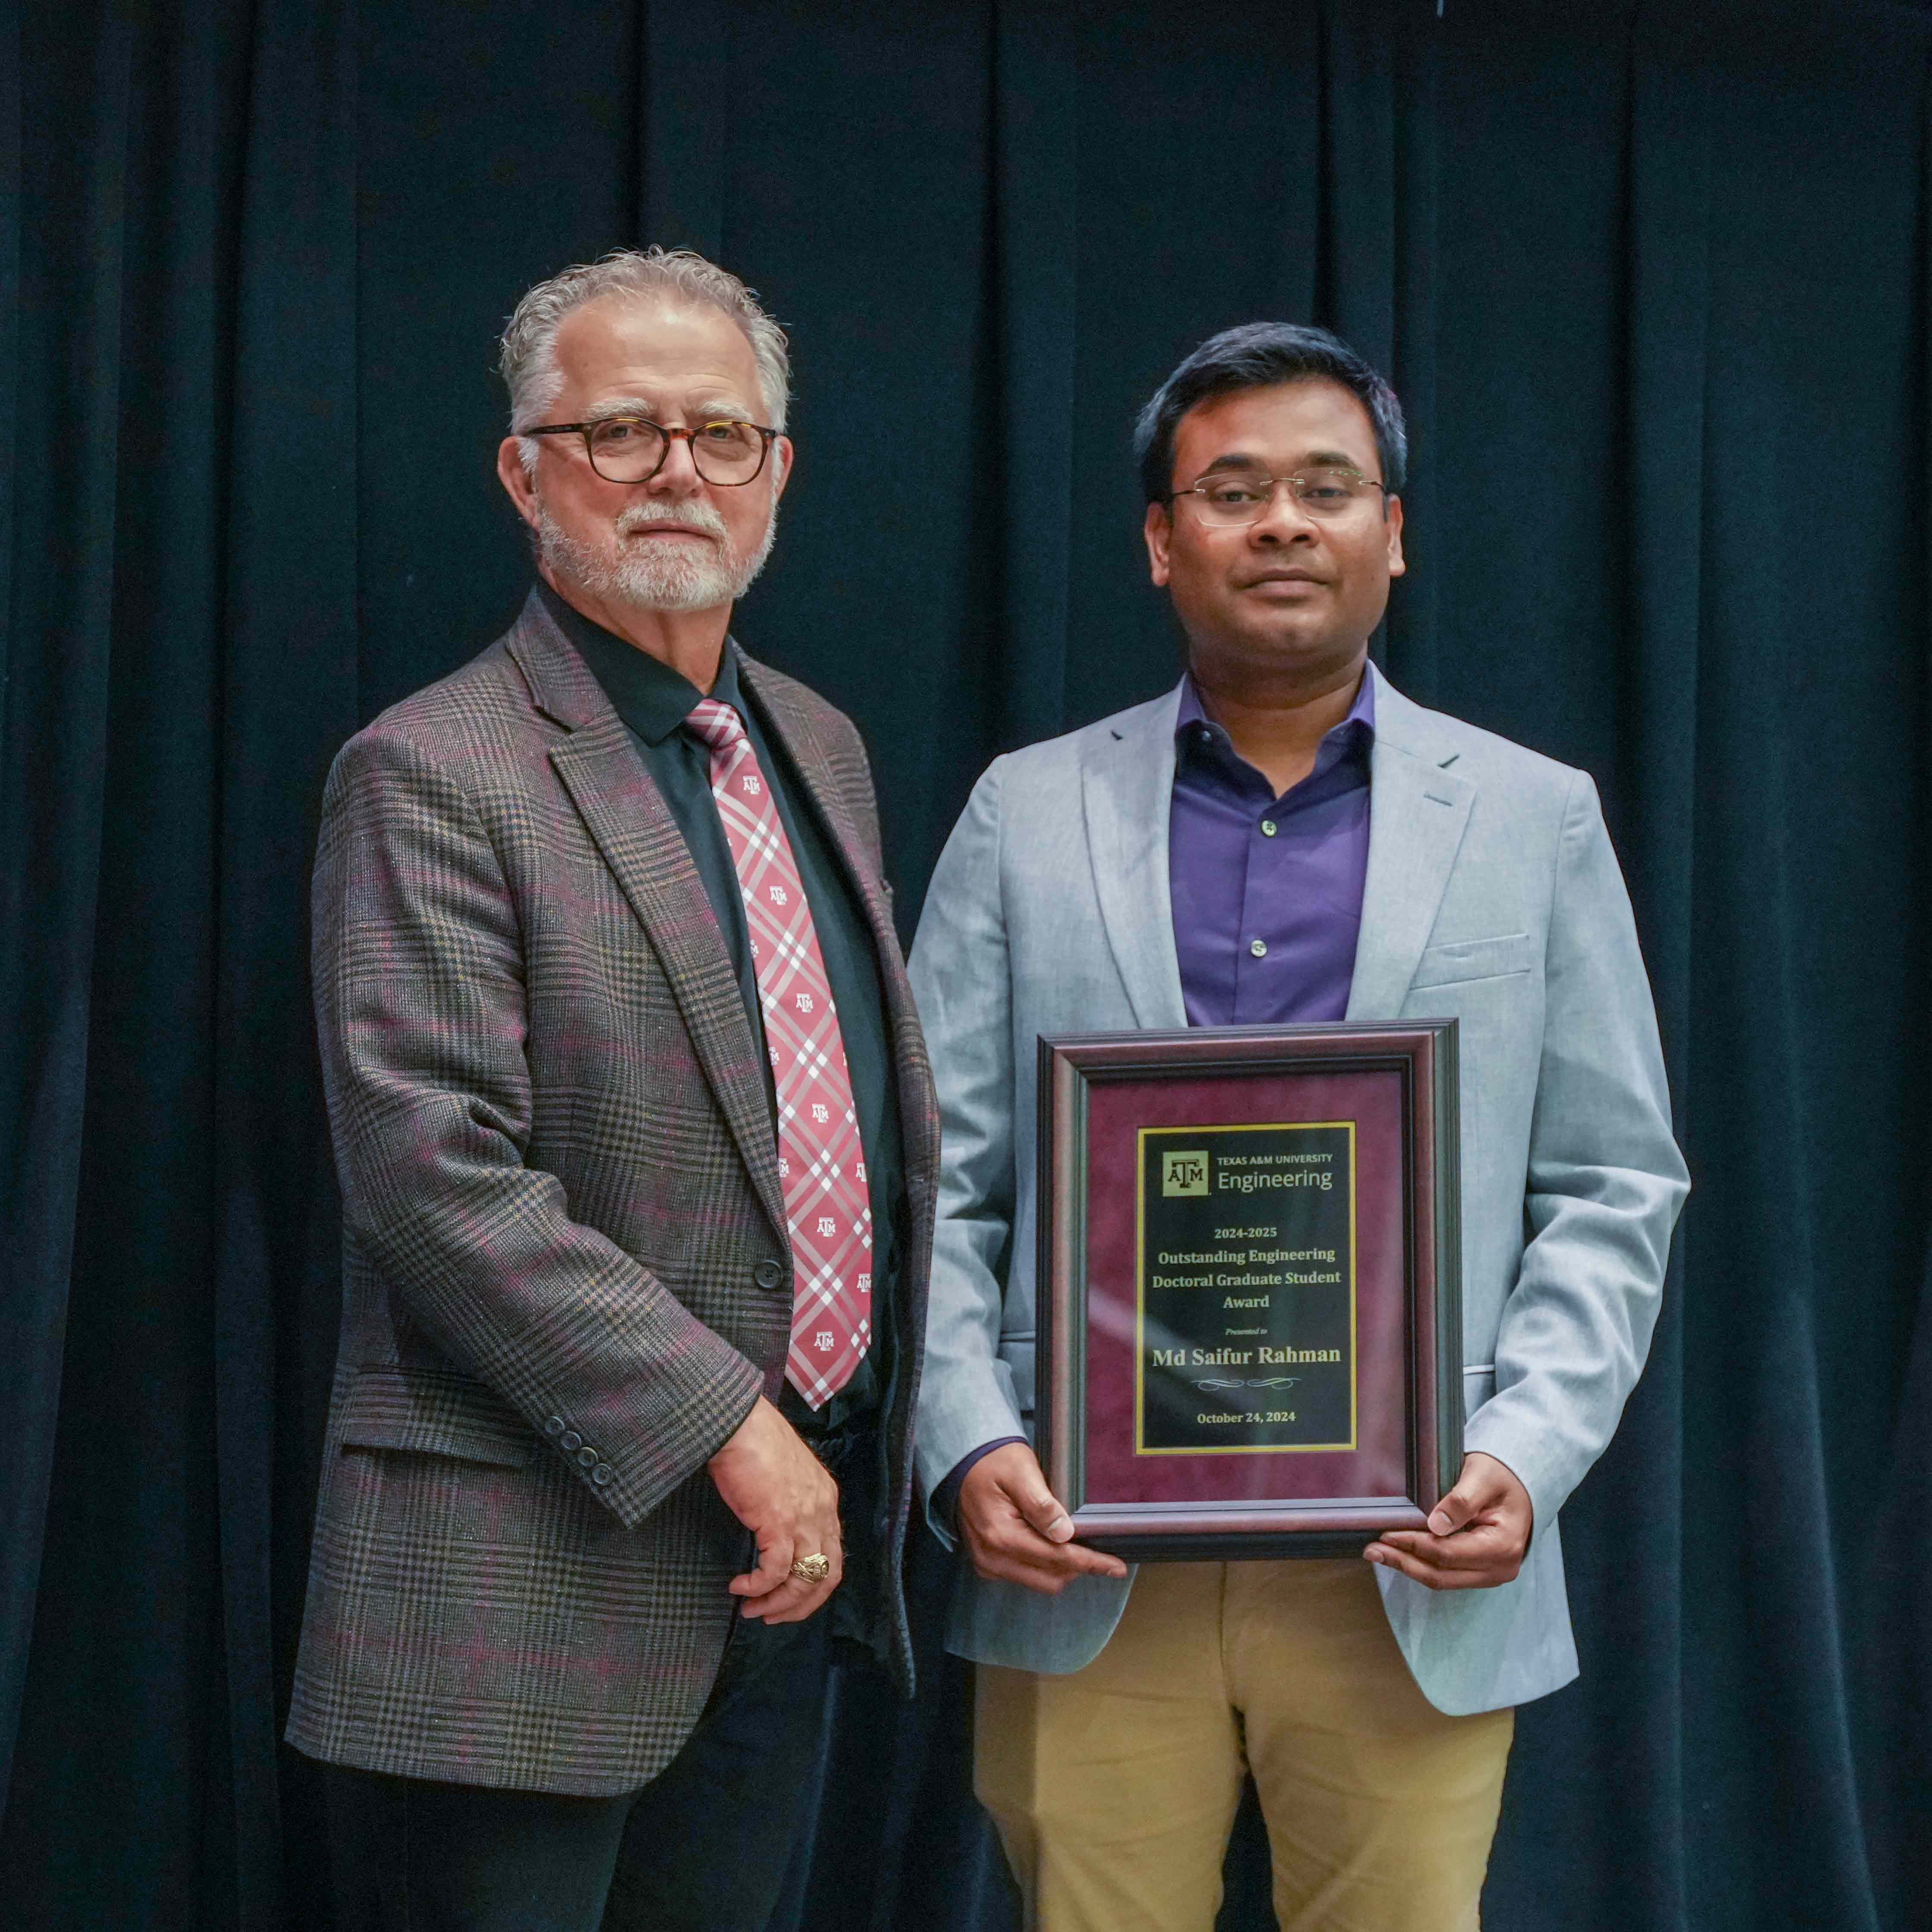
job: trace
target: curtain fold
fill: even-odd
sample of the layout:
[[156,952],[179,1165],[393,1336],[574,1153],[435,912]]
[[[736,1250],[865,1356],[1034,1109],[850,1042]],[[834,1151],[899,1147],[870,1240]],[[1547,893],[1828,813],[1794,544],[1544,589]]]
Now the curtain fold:
[[216,701],[221,732],[215,871],[212,1218],[219,1239],[213,1310],[223,1633],[235,1818],[238,1924],[251,1932],[282,1922],[278,1709],[284,1702],[303,1539],[285,1534],[313,1502],[289,1422],[304,1406],[288,1402],[308,1366],[286,1333],[287,1310],[327,1304],[335,1282],[337,1237],[326,1123],[314,1081],[291,1088],[286,1075],[311,1056],[306,882],[314,806],[335,749],[358,726],[356,187],[357,8],[354,0],[259,0],[252,26],[235,277],[222,644]]
[[[493,339],[523,287],[563,263],[644,239],[700,248],[746,276],[793,333],[799,463],[771,567],[740,614],[741,638],[853,712],[871,746],[905,932],[967,789],[992,755],[1156,693],[1177,674],[1172,620],[1146,580],[1131,419],[1172,363],[1215,328],[1266,314],[1334,326],[1393,374],[1412,425],[1403,581],[1377,650],[1405,690],[1592,772],[1630,882],[1695,1184],[1650,1363],[1610,1450],[1564,1512],[1582,1678],[1522,1713],[1484,1919],[1503,1932],[1906,1932],[1932,1881],[1920,1820],[1931,1797],[1931,1058],[1922,1022],[1932,913],[1932,668],[1928,646],[1931,16],[1868,0],[1576,8],[1557,0],[1276,0],[1257,15],[1004,0],[706,0],[362,8],[352,0],[30,0],[0,52],[0,1397],[14,1446],[0,1498],[0,1892],[24,1924],[328,1930],[316,1775],[280,1744],[335,1331],[337,1209],[308,1006],[306,890],[321,784],[334,750],[377,710],[480,650],[521,601],[528,556],[490,469],[503,425]],[[950,1561],[928,1539],[910,1558],[922,1696],[842,1675],[827,1712],[820,1806],[775,1932],[1012,1932],[1018,1907],[970,1788],[970,1671],[943,1653]],[[1270,1925],[1265,1834],[1250,1806],[1229,1852],[1225,1932]]]
[[1074,412],[1080,280],[1078,92],[1070,84],[1072,17],[1019,0],[994,0],[992,46],[993,120],[988,167],[993,213],[986,272],[996,302],[994,390],[994,501],[999,505],[997,624],[992,640],[1004,672],[998,682],[998,738],[1004,743],[1028,742],[1064,728],[1073,494],[1086,483],[1081,444],[1057,430]]
[[[17,1462],[0,1492],[0,1767],[10,1762],[25,1686],[53,1455],[74,1238],[102,820],[99,772],[106,736],[119,390],[122,244],[133,35],[126,22],[106,16],[70,38],[29,14],[10,33],[8,266],[10,272],[8,628],[0,776],[4,863],[0,863],[0,976],[8,1022],[0,1114],[4,1146],[7,1286],[0,1304]],[[34,190],[57,201],[65,219],[53,226],[31,218]],[[56,142],[45,110],[50,104],[74,140]]]
[[[1598,778],[1638,910],[1682,1143],[1692,1141],[1690,958],[1697,934],[1695,798],[1706,459],[1704,418],[1712,106],[1704,82],[1717,35],[1660,8],[1624,8],[1618,41],[1567,34],[1547,68],[1511,76],[1531,94],[1555,92],[1528,140],[1556,142],[1574,114],[1598,159],[1586,205],[1594,262],[1529,329],[1558,328],[1588,310],[1587,361],[1564,359],[1545,380],[1582,406],[1566,425],[1552,409],[1522,488],[1536,492],[1567,452],[1586,478],[1565,506],[1583,536],[1582,492],[1590,495],[1587,541],[1600,548],[1582,594],[1601,598],[1591,650],[1574,650],[1568,706],[1581,740],[1574,754]],[[1689,1898],[1685,1802],[1682,1404],[1684,1278],[1680,1234],[1647,1367],[1612,1450],[1565,1512],[1570,1589],[1582,1636],[1584,1677],[1568,1693],[1522,1712],[1492,1893],[1505,1915],[1531,1924],[1538,1908],[1583,1927],[1631,1922],[1676,1932],[1704,1922]],[[1576,219],[1586,197],[1574,194],[1547,265],[1554,280],[1577,271]],[[1609,1789],[1647,1792],[1605,1831],[1600,1807]],[[1606,300],[1621,280],[1624,300],[1612,310]]]

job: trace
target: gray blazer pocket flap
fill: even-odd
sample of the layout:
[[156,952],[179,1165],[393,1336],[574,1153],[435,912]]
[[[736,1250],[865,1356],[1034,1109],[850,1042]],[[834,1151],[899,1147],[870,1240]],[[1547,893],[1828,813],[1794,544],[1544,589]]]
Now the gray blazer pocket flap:
[[536,1437],[517,1414],[482,1384],[457,1374],[382,1366],[362,1368],[349,1388],[340,1419],[339,1438],[344,1446],[417,1451],[508,1467],[520,1466],[531,1460],[538,1446]]
[[1495,1394],[1496,1375],[1493,1364],[1474,1366],[1465,1366],[1462,1370],[1462,1390],[1465,1422]]
[[1535,951],[1531,936],[1525,932],[1490,938],[1453,942],[1430,946],[1421,953],[1411,986],[1412,992],[1429,987],[1505,976],[1528,971],[1535,962]]

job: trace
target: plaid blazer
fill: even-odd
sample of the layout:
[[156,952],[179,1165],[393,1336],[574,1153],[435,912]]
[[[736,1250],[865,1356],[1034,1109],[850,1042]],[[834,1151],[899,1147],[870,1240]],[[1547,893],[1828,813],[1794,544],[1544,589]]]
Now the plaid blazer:
[[[725,943],[680,832],[600,685],[532,595],[510,632],[461,670],[386,712],[340,753],[326,790],[314,885],[315,988],[326,1088],[345,1207],[344,1312],[288,1738],[314,1757],[394,1774],[564,1793],[610,1795],[647,1781],[682,1745],[707,1697],[736,1606],[724,1586],[748,1562],[748,1536],[721,1501],[704,1468],[759,1393],[778,1394],[789,1342],[792,1272],[761,1055]],[[796,681],[746,658],[742,670],[848,865],[877,945],[902,1122],[908,1223],[896,1306],[900,1363],[886,1420],[888,1625],[900,1676],[910,1688],[910,1653],[898,1588],[939,1140],[929,1070],[890,915],[869,766],[851,722]]]

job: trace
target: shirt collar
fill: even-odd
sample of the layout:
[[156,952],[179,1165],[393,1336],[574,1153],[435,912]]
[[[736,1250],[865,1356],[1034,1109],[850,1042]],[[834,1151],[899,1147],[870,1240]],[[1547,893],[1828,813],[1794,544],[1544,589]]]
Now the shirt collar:
[[[586,663],[624,723],[649,746],[658,746],[676,731],[706,694],[674,669],[586,617],[540,579],[537,589],[548,611]],[[746,707],[738,677],[735,641],[728,638],[720,661],[718,676],[709,695],[745,714]]]
[[[1353,751],[1365,757],[1375,738],[1375,680],[1372,669],[1365,663],[1355,699],[1346,717],[1325,734],[1318,758],[1318,770]],[[1205,743],[1232,752],[1226,733],[1208,718],[1190,674],[1184,674],[1176,724],[1177,744],[1184,753],[1190,747]]]

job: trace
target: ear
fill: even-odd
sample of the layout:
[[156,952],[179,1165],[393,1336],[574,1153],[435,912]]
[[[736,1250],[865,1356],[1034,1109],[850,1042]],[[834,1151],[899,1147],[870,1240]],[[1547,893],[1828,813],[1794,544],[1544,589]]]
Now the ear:
[[519,439],[513,436],[505,437],[499,445],[496,470],[500,482],[522,519],[534,530],[539,522],[534,482],[523,464]]
[[1156,502],[1148,506],[1144,524],[1144,536],[1149,557],[1151,580],[1156,586],[1165,586],[1169,580],[1169,550],[1172,534],[1172,520],[1168,507]]
[[790,437],[781,435],[774,441],[772,452],[772,460],[774,465],[773,501],[783,495],[791,474],[795,453],[794,446]]
[[1389,574],[1393,578],[1405,574],[1406,567],[1402,546],[1402,510],[1401,499],[1396,495],[1384,498]]

